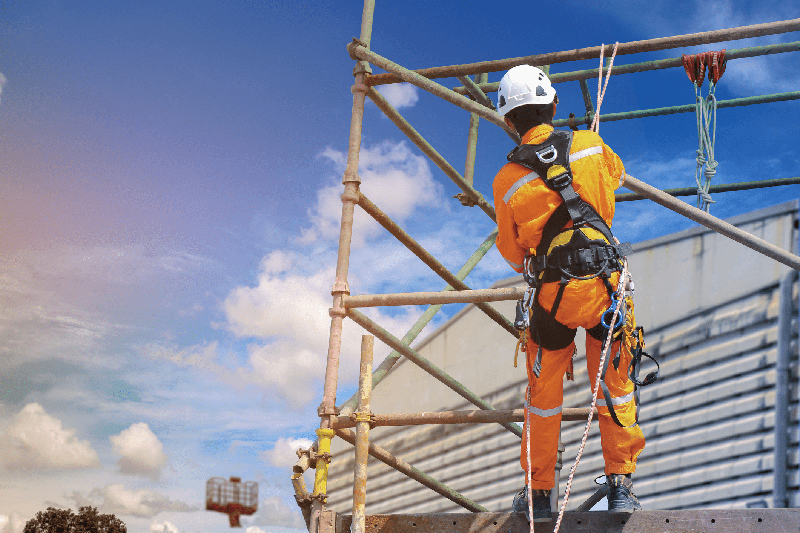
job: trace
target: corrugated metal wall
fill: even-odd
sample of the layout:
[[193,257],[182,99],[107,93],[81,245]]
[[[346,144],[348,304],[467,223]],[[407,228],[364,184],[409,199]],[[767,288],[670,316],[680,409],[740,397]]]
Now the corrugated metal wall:
[[[661,361],[661,380],[642,390],[641,426],[648,441],[639,460],[634,489],[646,509],[719,508],[773,506],[774,473],[776,370],[780,300],[779,281],[787,276],[785,267],[776,269],[759,257],[728,251],[729,241],[700,227],[636,246],[631,262],[639,290],[637,294],[637,317],[641,325],[655,324],[646,330],[647,350]],[[457,425],[375,429],[371,440],[492,511],[509,511],[513,495],[524,483],[519,463],[519,439],[497,425]],[[368,514],[461,511],[460,507],[371,458],[367,491]],[[789,358],[790,366],[787,490],[789,506],[799,506],[798,496],[797,283],[792,275]],[[793,202],[737,218],[738,226],[795,251],[797,202]],[[329,505],[338,512],[349,513],[352,495],[352,451],[338,445],[330,471]],[[604,471],[596,422],[574,482],[569,508],[575,508],[595,490],[594,478]],[[386,390],[376,389],[375,412],[400,412],[408,390],[429,388],[430,382],[419,382],[409,388],[406,380],[400,396],[392,393],[393,385],[412,375],[413,364],[405,361],[394,369]],[[586,407],[591,400],[580,331],[575,381],[565,383],[565,407]],[[498,409],[521,408],[525,383],[520,375],[483,397]],[[583,432],[584,422],[564,423],[562,437],[566,448],[561,478],[561,496]],[[653,265],[663,265],[666,258],[683,266],[682,286],[657,287],[661,275]],[[473,330],[467,323],[475,308],[467,308],[440,329],[447,331]],[[450,401],[435,405],[438,410],[472,409],[471,404]],[[714,292],[701,301],[684,291],[707,291],[713,286]],[[434,333],[420,348],[441,344]],[[500,336],[496,342],[506,350],[509,340]],[[504,285],[520,285],[514,278]],[[380,402],[381,393],[392,403]],[[737,282],[726,288],[726,279]],[[698,272],[697,262],[707,267]]]

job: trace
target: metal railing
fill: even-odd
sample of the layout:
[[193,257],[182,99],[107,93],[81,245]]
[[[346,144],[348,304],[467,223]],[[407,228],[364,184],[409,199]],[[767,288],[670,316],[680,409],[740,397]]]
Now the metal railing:
[[[318,411],[321,419],[317,442],[309,450],[302,450],[292,478],[298,502],[303,509],[311,533],[320,531],[325,505],[331,439],[335,434],[356,447],[353,523],[353,532],[363,532],[367,455],[372,456],[472,512],[486,509],[369,441],[369,427],[391,425],[497,423],[521,437],[521,430],[515,423],[523,420],[522,410],[498,411],[409,346],[445,303],[474,304],[510,334],[518,334],[509,321],[486,302],[516,300],[522,295],[524,288],[471,290],[463,281],[493,245],[498,231],[492,232],[454,275],[388,216],[360,192],[358,169],[365,101],[368,97],[462,191],[457,196],[463,205],[476,206],[495,222],[494,207],[473,185],[479,118],[502,128],[517,143],[520,137],[499,117],[486,93],[496,90],[498,83],[488,83],[487,75],[522,64],[545,65],[600,57],[599,47],[411,71],[370,50],[374,0],[364,0],[360,37],[346,47],[355,62],[352,112],[346,168],[343,175],[344,194],[335,281],[332,290],[331,325],[322,403]],[[350,296],[348,278],[353,217],[356,206],[364,210],[448,283],[440,293],[411,293]],[[406,81],[471,113],[467,140],[467,159],[463,177],[373,86]],[[382,381],[401,355],[407,358],[481,410],[393,415],[372,415],[369,406],[371,391]],[[660,191],[628,175],[624,185],[636,194],[617,194],[617,201],[651,199],[800,271],[800,259],[673,197],[695,193],[695,188]],[[335,404],[343,321],[348,317],[393,349],[390,355],[372,371],[372,336],[363,337],[359,392],[337,408]],[[800,19],[619,44],[616,55],[621,55],[722,42],[800,30]],[[404,337],[400,340],[358,311],[357,307],[428,304],[428,308]],[[591,122],[594,112],[586,80],[597,75],[597,69],[551,74],[553,83],[580,82],[587,114],[569,123],[570,127]],[[729,60],[800,50],[800,42],[731,50],[726,54]],[[603,122],[694,111],[694,104],[603,115]],[[719,108],[800,99],[800,91],[720,101]],[[677,67],[682,64],[678,58],[616,66],[613,75]],[[800,183],[800,177],[711,187],[712,193]],[[316,468],[315,487],[310,495],[302,481],[302,472],[309,467]],[[563,421],[587,419],[586,409],[564,409]],[[433,79],[456,77],[463,85],[451,90]],[[603,497],[600,490],[579,508],[584,509]],[[388,72],[372,75],[371,65]],[[569,125],[564,120],[553,122],[557,126]]]

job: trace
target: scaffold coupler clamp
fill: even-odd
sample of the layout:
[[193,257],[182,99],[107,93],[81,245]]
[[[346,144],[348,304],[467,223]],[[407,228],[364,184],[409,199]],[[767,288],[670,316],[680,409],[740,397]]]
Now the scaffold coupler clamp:
[[357,424],[360,422],[368,422],[370,429],[374,429],[376,424],[375,415],[372,413],[364,413],[354,412],[349,415],[350,419]]

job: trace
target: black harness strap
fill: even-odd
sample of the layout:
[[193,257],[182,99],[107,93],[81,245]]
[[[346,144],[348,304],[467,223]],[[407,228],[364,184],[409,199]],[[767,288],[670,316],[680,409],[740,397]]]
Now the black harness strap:
[[[585,280],[601,277],[612,301],[614,289],[609,280],[612,273],[621,270],[619,260],[631,251],[630,244],[617,245],[609,227],[596,210],[579,196],[572,185],[573,179],[569,159],[573,135],[572,131],[553,131],[544,143],[533,145],[521,145],[514,148],[507,156],[508,160],[519,164],[531,170],[544,182],[547,187],[560,195],[562,202],[551,215],[543,228],[542,237],[535,254],[526,256],[523,274],[530,286],[535,287],[533,316],[531,322],[531,338],[535,339],[539,348],[532,370],[536,378],[540,376],[542,360],[542,345],[537,317],[539,290],[544,282],[559,281],[559,288],[549,314],[552,321],[557,323],[555,318],[567,284],[573,279]],[[623,427],[614,410],[605,380],[609,358],[606,358],[602,371],[601,384],[608,408],[615,423]],[[570,221],[574,230],[568,243],[550,253],[550,247],[555,238],[563,232]],[[580,229],[587,226],[597,230],[606,241],[591,240]],[[636,423],[638,423],[638,386],[634,389],[636,400]],[[589,332],[595,339],[600,333],[595,326]],[[618,358],[614,366],[618,368]]]

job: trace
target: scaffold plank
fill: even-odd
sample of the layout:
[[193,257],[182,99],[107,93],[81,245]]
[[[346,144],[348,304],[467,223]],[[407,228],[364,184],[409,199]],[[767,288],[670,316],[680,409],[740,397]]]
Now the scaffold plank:
[[[800,509],[721,509],[716,510],[658,511],[637,511],[632,514],[599,512],[566,512],[560,531],[579,533],[751,533],[761,532],[770,533],[797,531],[800,526]],[[510,513],[446,513],[442,514],[386,515],[368,516],[366,520],[366,532],[374,533],[527,533],[530,528],[522,515]],[[346,533],[350,531],[351,516],[337,516],[335,533]],[[551,531],[554,522],[535,523],[535,531]]]

